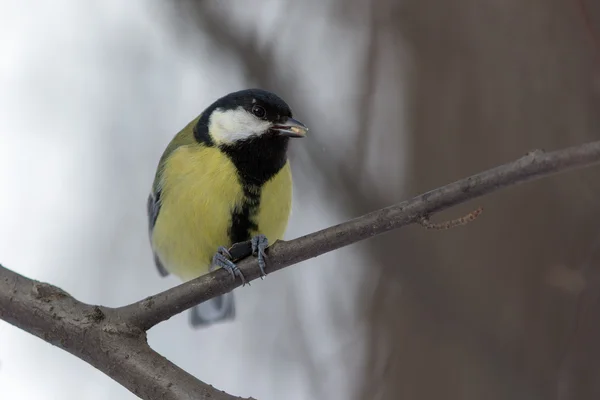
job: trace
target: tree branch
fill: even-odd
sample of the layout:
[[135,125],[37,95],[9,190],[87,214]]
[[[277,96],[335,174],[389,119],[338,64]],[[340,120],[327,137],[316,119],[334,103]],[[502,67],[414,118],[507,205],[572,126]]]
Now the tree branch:
[[97,368],[143,399],[192,400],[206,399],[215,400],[232,400],[241,399],[218,390],[198,380],[151,349],[147,344],[145,331],[123,319],[116,309],[89,305],[75,299],[60,288],[24,277],[0,265],[0,318],[7,322],[67,351]]
[[[0,266],[0,318],[69,352],[94,366],[143,399],[196,399],[229,400],[238,398],[217,390],[195,378],[152,350],[147,344],[145,332],[153,326],[195,305],[240,286],[241,282],[232,280],[227,272],[218,270],[138,302],[119,308],[111,308],[89,305],[78,301],[59,288],[29,279]],[[278,241],[269,250],[267,271],[272,272],[328,252],[420,220],[444,209],[506,187],[568,170],[600,163],[600,141],[548,153],[536,150],[515,161],[472,176],[431,191],[404,202],[370,213],[350,221],[289,241]],[[256,260],[250,256],[238,264],[248,281],[258,278],[260,273]]]
[[[387,207],[335,226],[324,229],[290,241],[278,241],[268,249],[268,262],[266,271],[270,273],[300,262],[421,220],[422,218],[450,207],[504,188],[572,169],[593,165],[600,162],[600,141],[598,141],[557,151],[546,153],[541,150],[536,150],[517,160],[455,182],[423,194],[409,200]],[[230,276],[226,271],[218,270],[122,308],[119,311],[136,325],[147,329],[195,305],[215,296],[228,292],[241,285],[240,281],[232,281]],[[241,261],[238,266],[249,282],[257,278],[261,275],[255,258],[248,258]]]

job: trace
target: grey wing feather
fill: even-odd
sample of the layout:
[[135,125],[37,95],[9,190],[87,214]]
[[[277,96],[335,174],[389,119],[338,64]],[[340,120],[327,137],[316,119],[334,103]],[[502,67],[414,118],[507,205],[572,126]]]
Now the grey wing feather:
[[[152,232],[156,222],[160,209],[160,192],[156,193],[151,192],[148,198],[147,203],[147,209],[149,232],[149,237],[152,238]],[[163,278],[169,275],[169,273],[160,260],[157,254],[153,251],[155,265],[159,273]]]

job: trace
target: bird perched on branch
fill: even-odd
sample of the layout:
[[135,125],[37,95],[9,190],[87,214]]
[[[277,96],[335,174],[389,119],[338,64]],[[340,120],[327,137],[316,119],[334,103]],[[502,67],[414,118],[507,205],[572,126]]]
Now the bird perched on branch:
[[[245,278],[233,261],[228,249],[235,243],[250,241],[252,254],[257,257],[263,276],[265,275],[265,250],[269,244],[283,237],[291,210],[292,178],[287,152],[289,138],[305,137],[307,129],[302,123],[294,119],[289,106],[275,94],[259,89],[250,89],[231,93],[217,100],[175,136],[169,144],[160,159],[147,205],[150,239],[156,266],[162,277],[171,273],[186,281],[207,273],[218,266],[245,282]],[[208,325],[218,321],[233,319],[235,312],[232,292],[204,302],[190,311],[192,326]]]

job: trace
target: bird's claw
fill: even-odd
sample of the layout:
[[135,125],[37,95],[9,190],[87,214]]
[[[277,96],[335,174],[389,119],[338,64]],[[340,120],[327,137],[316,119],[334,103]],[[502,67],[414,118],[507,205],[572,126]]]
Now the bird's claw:
[[210,269],[212,272],[216,267],[220,267],[228,271],[234,279],[237,275],[242,281],[243,286],[247,283],[246,279],[235,263],[231,259],[231,255],[227,248],[220,246],[217,251],[213,257],[212,262]]
[[258,263],[261,273],[261,280],[267,275],[265,271],[266,264],[266,260],[267,256],[266,255],[265,250],[268,246],[268,238],[264,235],[260,234],[255,236],[251,238],[252,250],[252,254],[258,258]]

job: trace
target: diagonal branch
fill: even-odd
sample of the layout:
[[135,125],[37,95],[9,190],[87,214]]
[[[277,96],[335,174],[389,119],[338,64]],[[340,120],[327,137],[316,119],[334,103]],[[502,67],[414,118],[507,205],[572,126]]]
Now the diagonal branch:
[[[290,241],[278,241],[269,250],[267,272],[272,272],[340,248],[415,222],[447,208],[504,188],[564,171],[600,163],[600,141],[598,141],[557,151],[546,153],[541,150],[536,150],[517,160],[455,182],[400,203],[373,212],[357,218]],[[241,285],[239,281],[232,281],[228,272],[218,270],[143,300],[121,308],[122,315],[143,329],[147,329],[195,305],[215,296],[228,292]],[[260,273],[256,259],[248,258],[237,264],[248,281],[258,278]]]
[[[103,372],[143,399],[189,400],[194,399],[230,400],[240,399],[218,390],[192,376],[151,349],[146,342],[146,331],[155,325],[203,301],[232,290],[242,284],[232,280],[227,272],[219,270],[140,301],[120,308],[111,308],[89,305],[79,301],[57,287],[32,280],[0,266],[0,318],[82,359]],[[600,141],[552,152],[534,151],[517,160],[458,181],[408,200],[349,221],[287,242],[277,242],[269,251],[268,271],[273,272],[283,268],[388,231],[419,221],[423,218],[452,206],[510,186],[568,170],[600,163]],[[249,281],[258,278],[260,273],[256,260],[249,257],[238,264]]]

